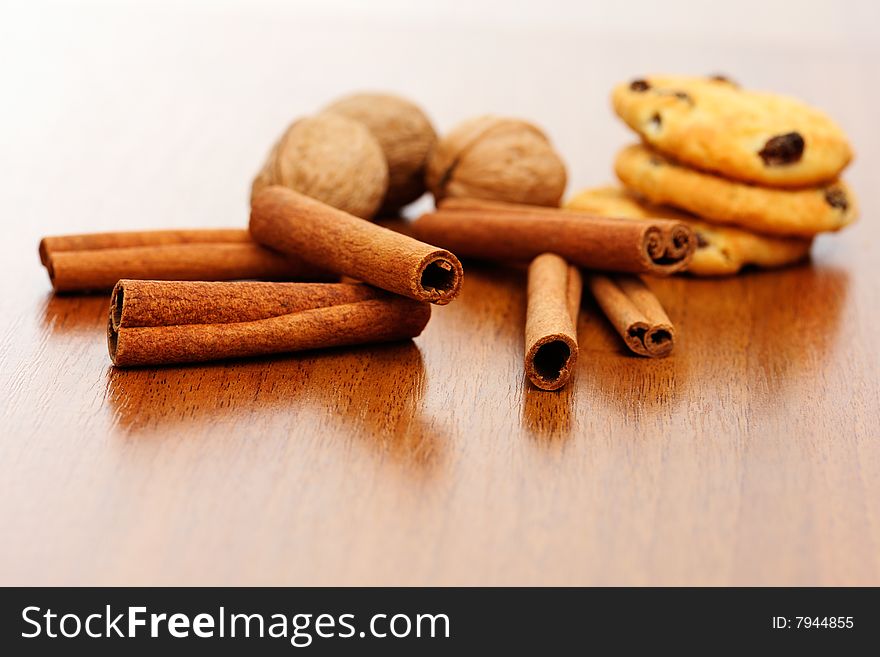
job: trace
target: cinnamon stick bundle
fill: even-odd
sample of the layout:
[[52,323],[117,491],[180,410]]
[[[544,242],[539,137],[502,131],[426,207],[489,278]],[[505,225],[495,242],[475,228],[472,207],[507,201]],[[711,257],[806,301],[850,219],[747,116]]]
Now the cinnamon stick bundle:
[[598,304],[631,351],[640,355],[654,357],[665,357],[673,350],[675,339],[675,329],[653,292],[636,276],[590,274],[587,278],[587,283]]
[[225,229],[183,229],[111,232],[46,237],[41,240],[39,247],[41,262],[45,265],[50,254],[72,251],[90,251],[102,249],[198,243],[246,243],[251,241],[247,231],[235,228]]
[[157,365],[216,360],[412,338],[420,334],[430,318],[430,306],[360,284],[345,283],[183,282],[120,280],[113,290],[108,321],[108,347],[111,360],[115,366]]
[[696,248],[696,240],[690,228],[682,222],[662,219],[616,219],[558,209],[470,199],[449,199],[442,202],[437,211],[423,215],[412,224],[418,238],[442,245],[464,256],[494,260],[527,261],[544,252],[556,253],[574,265],[592,269],[636,273],[669,274],[685,269]]
[[328,280],[332,277],[326,272],[297,258],[287,257],[255,244],[245,229],[195,229],[187,230],[139,231],[45,237],[39,247],[41,261],[47,270],[54,289],[58,292],[111,289],[120,279],[195,280],[219,281],[241,279],[298,280]]
[[577,360],[578,353],[577,334],[577,320],[582,290],[582,280],[580,271],[555,254],[545,253],[535,258],[529,266],[527,313],[525,332],[525,373],[536,387],[546,390],[555,390],[564,386],[570,378]]
[[299,257],[313,264],[410,298],[442,305],[451,301],[459,292],[463,274],[459,260],[451,253],[369,222],[284,187],[270,186],[253,195],[249,230],[256,241],[279,251]]

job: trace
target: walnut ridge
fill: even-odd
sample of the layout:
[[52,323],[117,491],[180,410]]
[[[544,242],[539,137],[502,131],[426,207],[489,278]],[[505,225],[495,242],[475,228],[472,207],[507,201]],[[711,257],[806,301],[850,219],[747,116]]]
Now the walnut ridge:
[[465,197],[546,206],[558,206],[566,185],[567,178],[565,165],[544,133],[533,124],[517,119],[488,116],[481,116],[462,123],[438,141],[428,161],[427,183],[437,202],[447,197]]
[[326,113],[297,120],[291,124],[272,149],[262,169],[253,181],[251,197],[264,188],[273,185],[280,185],[299,192],[361,218],[370,219],[376,214],[388,188],[388,167],[380,144],[367,127],[360,123],[337,114]]
[[382,203],[382,212],[392,213],[420,197],[425,191],[424,174],[428,156],[437,139],[436,133],[428,117],[419,106],[401,97],[383,93],[357,93],[345,97],[329,105],[324,111],[341,115],[359,122],[366,126],[378,141],[386,159],[389,175],[388,191]]

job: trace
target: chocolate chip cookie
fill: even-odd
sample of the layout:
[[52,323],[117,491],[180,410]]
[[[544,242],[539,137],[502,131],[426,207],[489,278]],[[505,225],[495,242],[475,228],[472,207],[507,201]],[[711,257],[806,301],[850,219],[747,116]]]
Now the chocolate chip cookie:
[[777,189],[760,187],[730,180],[683,166],[642,145],[633,145],[623,149],[618,155],[615,164],[616,174],[626,187],[636,192],[653,204],[669,205],[689,212],[709,222],[736,225],[749,230],[769,234],[808,237],[820,232],[838,230],[855,220],[857,213],[856,200],[850,188],[839,180],[820,186],[802,189]]
[[634,194],[622,188],[610,186],[582,190],[565,203],[565,208],[593,213],[603,216],[626,218],[666,218],[684,222],[691,226],[697,237],[698,247],[688,268],[689,273],[700,276],[718,276],[735,274],[748,265],[764,268],[780,267],[800,261],[808,255],[812,242],[811,238],[790,238],[765,236],[732,227],[713,225],[672,209],[650,205]]
[[614,89],[612,99],[615,112],[652,147],[690,166],[735,180],[775,187],[816,186],[834,180],[852,159],[852,150],[844,132],[824,113],[797,100],[781,95],[745,90],[723,77],[652,76],[621,84]]

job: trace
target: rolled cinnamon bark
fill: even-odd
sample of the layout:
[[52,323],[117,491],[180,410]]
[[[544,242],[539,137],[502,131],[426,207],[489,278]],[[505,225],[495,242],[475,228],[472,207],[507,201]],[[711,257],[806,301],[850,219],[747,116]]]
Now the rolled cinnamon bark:
[[450,199],[443,202],[437,212],[425,214],[414,222],[413,229],[418,237],[456,251],[459,255],[492,260],[529,260],[544,252],[556,253],[574,265],[598,270],[666,275],[682,270],[687,266],[696,247],[696,241],[690,228],[682,222],[662,219],[627,220],[602,217],[565,210],[468,199]]
[[262,283],[258,282],[188,282],[120,280],[113,290],[108,321],[108,350],[115,366],[158,365],[216,360],[412,338],[420,334],[430,317],[430,306],[359,284]]
[[525,368],[527,376],[536,387],[546,390],[557,390],[569,381],[578,357],[577,330],[577,321],[582,289],[582,278],[578,269],[569,265],[558,255],[546,253],[535,258],[529,267],[527,313],[525,331]]
[[252,200],[250,231],[256,241],[279,251],[299,257],[315,265],[365,282],[380,288],[414,299],[444,305],[459,293],[463,274],[459,260],[451,253],[369,222],[284,187],[270,186],[256,193]]
[[598,304],[631,351],[640,355],[654,357],[663,357],[669,355],[674,347],[675,337],[675,330],[659,301],[641,279],[635,276],[590,274],[587,278],[587,283]]
[[182,229],[112,232],[57,236],[44,237],[39,246],[41,261],[45,266],[50,254],[72,251],[91,251],[104,249],[202,243],[247,243],[252,241],[247,231],[243,229],[229,228],[231,229]]
[[39,250],[41,259],[57,292],[111,289],[120,279],[184,280],[222,281],[240,279],[297,280],[329,280],[333,277],[327,272],[296,258],[288,257],[257,245],[244,229],[209,229],[199,230],[144,231],[46,237],[41,241]]

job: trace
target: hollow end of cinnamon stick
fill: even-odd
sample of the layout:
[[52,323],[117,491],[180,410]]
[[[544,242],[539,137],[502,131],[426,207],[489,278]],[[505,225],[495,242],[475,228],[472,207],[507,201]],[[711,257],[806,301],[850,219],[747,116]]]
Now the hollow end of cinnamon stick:
[[49,265],[49,251],[47,243],[45,238],[40,240],[38,249],[41,263],[44,266],[48,269]]
[[544,390],[556,390],[564,386],[571,377],[577,359],[577,345],[569,336],[562,334],[556,334],[543,337],[532,345],[526,356],[526,372],[531,382],[537,387]]
[[678,260],[685,258],[690,259],[690,255],[695,251],[697,245],[696,237],[692,230],[689,226],[682,224],[677,224],[671,228],[669,236],[669,241],[667,249],[668,256]]
[[650,269],[659,274],[672,273],[683,270],[689,263],[696,249],[696,238],[691,228],[684,224],[675,224],[663,230],[656,227],[651,227],[645,231],[643,239],[643,250],[650,261],[651,265]]
[[653,326],[641,322],[632,325],[628,328],[624,339],[631,350],[640,354],[658,358],[667,356],[672,352],[674,345],[674,328],[670,325]]
[[124,297],[124,287],[120,282],[114,288],[111,294],[111,299],[107,332],[108,344],[108,351],[112,362],[116,364],[117,360],[118,338],[119,327],[121,326]]
[[440,305],[446,305],[456,297],[459,293],[463,277],[463,268],[456,256],[447,251],[437,251],[424,258],[420,264],[417,288],[414,291],[414,296],[420,300],[427,301]]
[[676,330],[656,296],[639,277],[627,275],[609,275],[594,273],[588,277],[588,285],[600,308],[631,351],[639,355],[657,358],[668,356],[675,346]]

